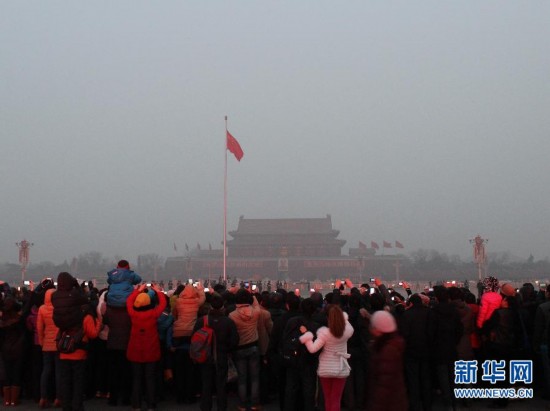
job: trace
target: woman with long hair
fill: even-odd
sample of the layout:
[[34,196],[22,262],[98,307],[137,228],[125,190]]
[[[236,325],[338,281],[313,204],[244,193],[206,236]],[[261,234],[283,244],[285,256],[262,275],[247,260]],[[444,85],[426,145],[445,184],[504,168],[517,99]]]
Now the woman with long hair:
[[340,403],[346,380],[350,373],[350,367],[347,360],[350,356],[347,351],[347,341],[353,335],[354,329],[348,321],[347,315],[338,305],[328,305],[327,312],[328,327],[322,327],[317,330],[315,341],[313,334],[307,330],[305,326],[301,326],[300,330],[303,334],[299,339],[307,348],[310,353],[314,353],[322,349],[319,358],[319,363],[317,374],[319,376],[324,395],[326,411],[340,411]]

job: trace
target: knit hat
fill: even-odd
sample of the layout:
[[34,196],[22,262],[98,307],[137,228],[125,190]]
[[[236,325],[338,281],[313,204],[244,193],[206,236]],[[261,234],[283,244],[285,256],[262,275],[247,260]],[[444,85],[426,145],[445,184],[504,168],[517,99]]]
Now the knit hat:
[[499,289],[499,284],[498,279],[492,276],[490,276],[483,279],[483,283],[484,291],[487,292],[495,292]]
[[504,296],[513,297],[516,295],[516,289],[510,283],[506,283],[501,286],[500,291]]
[[143,307],[147,306],[151,304],[151,300],[148,294],[146,293],[140,293],[136,298],[134,305],[135,308]]
[[129,263],[127,260],[120,260],[117,264],[117,268],[129,269],[130,268]]
[[376,311],[371,317],[370,323],[372,328],[374,328],[383,333],[391,333],[397,330],[396,322],[392,314],[386,311]]

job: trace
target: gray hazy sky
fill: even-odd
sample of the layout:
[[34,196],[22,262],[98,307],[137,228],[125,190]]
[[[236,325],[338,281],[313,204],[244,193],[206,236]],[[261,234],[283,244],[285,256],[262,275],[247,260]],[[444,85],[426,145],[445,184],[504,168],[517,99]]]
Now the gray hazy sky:
[[246,153],[241,163],[229,156],[229,196],[228,231],[236,228],[239,215],[251,218],[323,217],[328,213],[350,247],[360,241],[402,241],[406,253],[423,247],[469,257],[468,239],[478,233],[489,238],[489,251],[510,251],[525,259],[532,253],[538,260],[550,255],[550,2],[544,1],[222,1],[149,1],[90,1],[3,1],[0,5],[0,170],[1,174],[0,261],[18,261],[14,242],[25,238],[35,243],[30,260],[60,262],[87,251],[100,251],[107,256],[122,255],[132,260],[145,251],[174,256],[173,245],[220,244],[223,233],[224,114],[229,116],[229,128]]

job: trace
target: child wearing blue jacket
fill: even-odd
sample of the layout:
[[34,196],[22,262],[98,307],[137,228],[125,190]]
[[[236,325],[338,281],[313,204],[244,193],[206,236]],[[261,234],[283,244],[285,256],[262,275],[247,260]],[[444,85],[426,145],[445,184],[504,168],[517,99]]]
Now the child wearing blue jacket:
[[141,277],[136,273],[130,269],[130,266],[127,260],[120,260],[117,265],[116,269],[112,270],[107,273],[108,277],[109,291],[107,295],[107,305],[115,307],[125,307],[127,298],[134,291],[134,286],[142,282]]

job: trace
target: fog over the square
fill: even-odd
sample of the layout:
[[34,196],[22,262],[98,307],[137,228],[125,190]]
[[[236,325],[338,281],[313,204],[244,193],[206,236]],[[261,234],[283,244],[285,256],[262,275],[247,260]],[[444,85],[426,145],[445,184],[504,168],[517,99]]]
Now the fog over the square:
[[550,255],[550,2],[505,1],[465,2],[416,1],[350,2],[309,1],[225,2],[61,1],[34,2],[6,1],[0,4],[0,158],[1,186],[0,261],[17,262],[16,240],[32,240],[31,261],[62,261],[91,250],[135,260],[138,254],[153,252],[172,257],[174,242],[182,254],[185,244],[222,247],[225,114],[229,129],[245,150],[241,163],[228,156],[228,230],[236,229],[240,214],[248,218],[332,217],[333,226],[347,242],[343,252],[361,242],[401,241],[405,254],[423,247],[468,258],[472,252],[468,240],[478,233],[489,239],[488,250],[541,259]]

